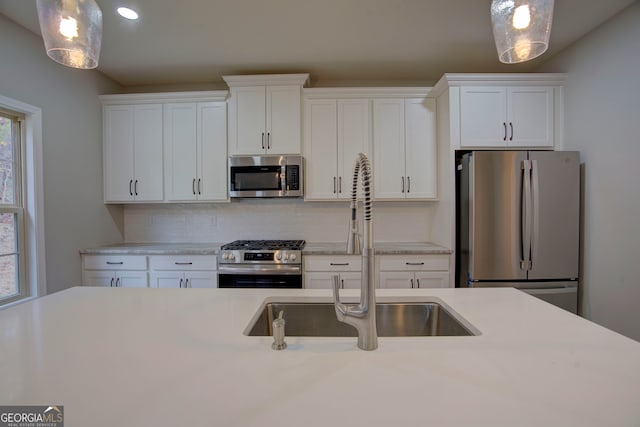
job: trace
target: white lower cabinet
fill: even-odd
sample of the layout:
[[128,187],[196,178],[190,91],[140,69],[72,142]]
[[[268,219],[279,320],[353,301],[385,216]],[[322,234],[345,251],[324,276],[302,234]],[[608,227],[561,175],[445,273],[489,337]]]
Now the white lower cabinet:
[[383,255],[378,257],[379,284],[380,288],[438,288],[449,287],[449,255]]
[[159,255],[150,257],[150,286],[156,288],[217,288],[217,259],[215,255]]
[[148,287],[147,262],[147,257],[142,255],[82,255],[82,285],[87,286],[116,287],[127,287],[144,288]]
[[337,256],[329,255],[310,255],[304,257],[304,277],[303,275],[304,288],[313,289],[331,289],[333,285],[333,277],[337,275],[339,277],[340,287],[344,289],[355,289],[360,287],[362,261],[361,256],[351,255],[341,255]]

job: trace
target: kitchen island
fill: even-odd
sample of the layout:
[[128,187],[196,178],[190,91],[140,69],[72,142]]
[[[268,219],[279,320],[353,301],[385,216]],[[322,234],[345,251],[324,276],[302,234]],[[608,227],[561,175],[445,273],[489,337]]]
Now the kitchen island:
[[[378,301],[436,300],[449,307],[479,332],[476,336],[444,337],[379,338],[379,348],[371,353],[356,349],[356,338],[286,338],[289,347],[283,351],[271,350],[272,337],[245,337],[244,330],[265,299],[330,299],[328,290],[143,289],[78,287],[0,310],[0,404],[64,405],[66,426],[388,426],[442,425],[451,426],[640,426],[640,343],[622,336],[514,289],[377,289]],[[355,291],[343,290],[344,297],[355,297]]]

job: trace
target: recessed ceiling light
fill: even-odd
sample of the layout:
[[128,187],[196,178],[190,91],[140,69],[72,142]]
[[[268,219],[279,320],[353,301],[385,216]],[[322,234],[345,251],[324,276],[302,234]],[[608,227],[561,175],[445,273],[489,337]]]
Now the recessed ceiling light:
[[139,16],[138,13],[131,9],[124,7],[120,7],[116,10],[121,16],[127,19],[133,20],[137,20]]

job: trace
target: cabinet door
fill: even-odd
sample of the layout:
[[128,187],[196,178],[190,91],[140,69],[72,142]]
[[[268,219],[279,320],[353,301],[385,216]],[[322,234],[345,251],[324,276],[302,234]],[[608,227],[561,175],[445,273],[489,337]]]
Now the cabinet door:
[[299,154],[301,150],[301,90],[300,86],[266,86],[266,145],[268,154]]
[[225,102],[198,103],[198,127],[197,144],[198,150],[197,157],[198,173],[196,187],[198,200],[207,201],[228,200],[227,183],[227,118]]
[[384,271],[379,273],[379,278],[380,282],[379,284],[380,288],[386,288],[405,289],[409,288],[416,287],[414,273],[405,271],[399,272],[392,272]]
[[127,105],[103,106],[104,136],[104,196],[105,202],[120,202],[133,200],[134,160],[134,145],[133,106]]
[[552,87],[534,86],[530,87],[520,87],[508,88],[507,92],[508,124],[509,128],[508,145],[514,148],[518,146],[529,147],[552,147],[554,143],[554,114],[553,105],[554,95]]
[[303,277],[304,281],[304,288],[311,289],[331,289],[333,285],[332,284],[333,276],[338,275],[340,273],[328,272],[305,272]]
[[266,135],[265,124],[266,120],[265,105],[265,86],[252,86],[250,87],[237,87],[231,89],[231,94],[229,118],[229,154],[234,155],[264,154],[266,149]]
[[340,282],[343,289],[360,289],[361,285],[361,272],[340,272]]
[[200,272],[194,271],[196,272],[191,272],[185,273],[185,277],[187,281],[186,286],[190,288],[217,288],[217,273],[214,271],[206,271]]
[[337,195],[337,174],[336,167],[338,161],[337,134],[337,113],[336,100],[307,100],[305,104],[305,180],[305,200],[326,200],[335,199]]
[[507,118],[506,89],[502,87],[461,87],[460,92],[460,130],[461,146],[473,147],[494,146],[506,146],[507,140]]
[[180,288],[186,286],[184,272],[180,271],[164,271],[162,272],[154,272],[150,273],[150,287],[159,288]]
[[143,104],[134,107],[134,182],[134,198],[139,201],[163,201],[163,109],[161,104]]
[[164,120],[165,124],[164,129],[166,159],[165,163],[166,173],[165,178],[167,190],[167,201],[188,201],[196,199],[196,175],[197,141],[196,135],[197,125],[196,103],[171,103],[164,106],[165,116]]
[[338,184],[337,188],[338,198],[345,199],[350,199],[352,190],[352,175],[356,159],[359,153],[364,153],[371,158],[370,121],[369,100],[338,100],[337,108],[337,114],[338,126],[337,130],[338,146]]
[[374,196],[378,199],[395,199],[404,198],[405,186],[405,158],[404,99],[378,99],[373,101],[373,160],[374,182]]
[[119,271],[117,275],[116,282],[117,287],[135,288],[148,288],[148,279],[146,271]]
[[436,108],[434,99],[406,99],[405,104],[405,139],[406,161],[406,180],[405,197],[413,199],[434,199],[437,195],[437,167],[436,130]]
[[449,273],[446,271],[433,271],[431,272],[416,272],[415,274],[416,288],[444,288],[449,287]]
[[115,272],[111,271],[91,270],[83,270],[83,285],[86,286],[114,287],[116,279]]

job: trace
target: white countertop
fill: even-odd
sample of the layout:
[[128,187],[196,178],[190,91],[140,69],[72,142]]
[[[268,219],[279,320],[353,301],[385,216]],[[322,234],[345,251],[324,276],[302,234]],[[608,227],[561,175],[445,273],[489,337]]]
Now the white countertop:
[[[223,243],[210,242],[212,243],[123,243],[83,249],[80,253],[86,255],[209,255],[218,254]],[[375,242],[376,253],[381,254],[451,254],[451,250],[442,246],[428,242]],[[346,242],[306,242],[302,252],[305,255],[342,255],[346,253]]]
[[[378,300],[401,299],[440,299],[482,332],[478,337],[379,338],[379,349],[368,353],[356,348],[356,338],[287,338],[288,350],[271,351],[272,337],[244,337],[243,331],[266,296],[329,298],[326,290],[268,290],[73,288],[0,311],[0,404],[64,404],[66,426],[419,426],[638,426],[640,422],[640,344],[514,289],[439,289],[377,290]],[[344,290],[345,297],[356,293]]]

